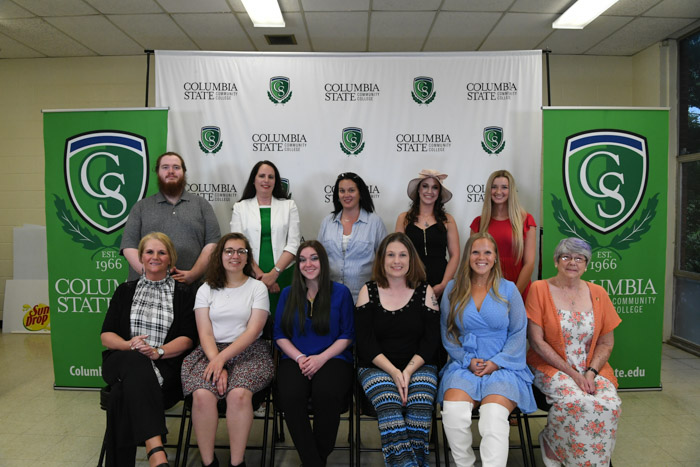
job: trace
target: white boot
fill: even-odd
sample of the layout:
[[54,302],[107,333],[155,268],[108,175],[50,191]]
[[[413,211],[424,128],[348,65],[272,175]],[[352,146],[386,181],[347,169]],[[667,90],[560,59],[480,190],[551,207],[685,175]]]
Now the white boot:
[[472,447],[471,419],[472,415],[472,403],[464,401],[443,401],[442,419],[443,429],[448,440],[456,466],[459,467],[473,467],[475,460],[475,456]]
[[480,448],[480,455],[482,463],[482,467],[505,467],[508,459],[509,441],[510,426],[508,421],[509,411],[507,408],[497,403],[488,403],[480,406],[479,431],[482,437]]

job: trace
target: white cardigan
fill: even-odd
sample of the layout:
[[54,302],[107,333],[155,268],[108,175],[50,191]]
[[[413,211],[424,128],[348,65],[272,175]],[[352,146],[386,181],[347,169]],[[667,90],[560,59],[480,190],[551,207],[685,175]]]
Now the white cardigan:
[[[278,199],[272,196],[271,205],[271,238],[274,260],[275,264],[286,250],[295,256],[300,243],[300,224],[298,210],[294,201],[289,199]],[[260,207],[256,197],[234,203],[230,227],[232,232],[240,232],[246,236],[252,247],[255,261],[259,264],[261,229]],[[295,263],[291,262],[288,268]]]

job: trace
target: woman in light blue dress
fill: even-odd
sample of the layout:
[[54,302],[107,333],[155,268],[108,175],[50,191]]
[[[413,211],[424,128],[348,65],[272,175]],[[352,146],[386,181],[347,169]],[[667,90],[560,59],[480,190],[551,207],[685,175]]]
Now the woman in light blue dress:
[[476,233],[470,238],[466,245],[461,263],[456,276],[446,287],[441,304],[441,331],[443,344],[450,358],[442,371],[438,397],[443,406],[443,425],[457,466],[473,466],[475,458],[472,448],[471,422],[472,408],[480,406],[479,431],[482,437],[480,448],[481,462],[484,467],[505,466],[508,458],[509,416],[517,405],[524,414],[537,410],[531,387],[533,377],[525,362],[527,318],[522,298],[515,284],[502,278],[495,240],[487,233]]

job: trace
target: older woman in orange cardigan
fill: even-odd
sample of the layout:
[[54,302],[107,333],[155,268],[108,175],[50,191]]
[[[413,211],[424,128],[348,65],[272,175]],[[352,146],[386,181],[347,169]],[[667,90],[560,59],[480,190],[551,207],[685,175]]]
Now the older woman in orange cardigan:
[[608,465],[614,448],[621,403],[616,391],[617,381],[608,360],[614,344],[613,330],[621,322],[606,291],[600,286],[581,280],[591,256],[590,245],[579,238],[566,238],[555,248],[554,259],[558,272],[555,277],[532,284],[527,301],[529,351],[527,361],[535,375],[534,384],[547,398],[552,405],[548,415],[548,422],[540,436],[544,466],[575,465]]

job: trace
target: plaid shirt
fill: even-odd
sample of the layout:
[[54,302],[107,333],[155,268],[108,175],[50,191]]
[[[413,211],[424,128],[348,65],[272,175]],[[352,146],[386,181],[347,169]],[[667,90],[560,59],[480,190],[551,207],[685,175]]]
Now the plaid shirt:
[[[159,281],[152,281],[142,275],[137,284],[132,303],[130,316],[131,330],[131,336],[148,335],[145,340],[151,347],[156,348],[162,346],[174,318],[173,305],[175,282],[168,274],[165,278]],[[163,378],[154,363],[152,362],[153,367],[158,379],[159,385],[163,385]]]

